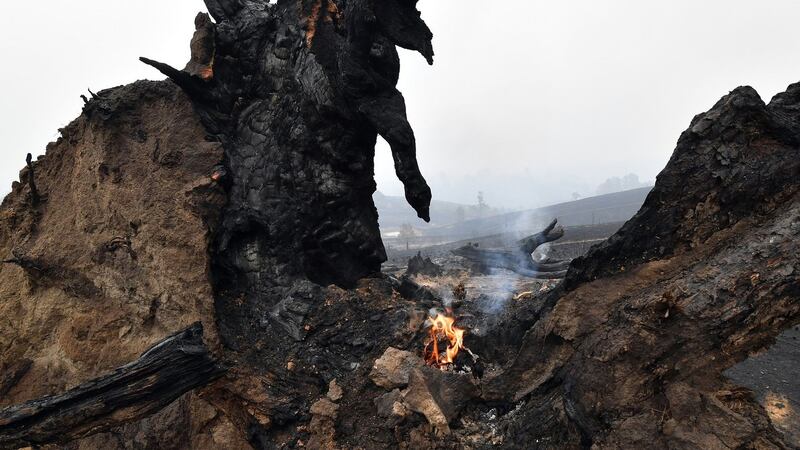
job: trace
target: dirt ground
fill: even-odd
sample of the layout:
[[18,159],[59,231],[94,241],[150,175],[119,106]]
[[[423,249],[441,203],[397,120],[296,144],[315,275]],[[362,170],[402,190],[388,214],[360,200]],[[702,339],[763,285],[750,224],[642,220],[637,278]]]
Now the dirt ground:
[[800,325],[786,331],[778,337],[775,344],[767,350],[750,358],[725,372],[728,377],[736,383],[752,390],[759,402],[763,405],[776,427],[791,438],[796,445],[800,445]]
[[[775,426],[793,445],[800,446],[800,326],[796,326],[781,334],[773,345],[766,350],[751,357],[726,371],[724,375],[735,383],[752,392],[753,397],[763,406]],[[502,315],[515,309],[520,302],[535,301],[537,297],[555,287],[557,281],[527,279],[509,271],[497,270],[488,275],[471,274],[466,271],[460,258],[441,251],[441,246],[419,250],[424,255],[435,255],[432,260],[443,267],[446,273],[440,277],[416,276],[415,280],[420,284],[429,288],[442,298],[448,297],[453,286],[460,283],[465,286],[467,294],[465,301],[471,305],[467,308],[481,315]],[[405,268],[402,263],[386,269],[390,274],[401,275]],[[472,339],[480,341],[480,326],[471,331],[476,334]],[[465,344],[470,345],[470,335]],[[474,343],[479,349],[481,344]],[[575,244],[570,242],[565,245]]]

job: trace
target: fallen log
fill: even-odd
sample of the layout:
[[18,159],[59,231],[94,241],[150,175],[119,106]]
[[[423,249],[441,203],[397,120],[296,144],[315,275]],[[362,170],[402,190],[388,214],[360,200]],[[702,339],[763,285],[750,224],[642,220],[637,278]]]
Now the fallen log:
[[545,229],[540,232],[519,241],[519,247],[515,249],[480,249],[470,244],[451,251],[455,255],[463,257],[478,265],[482,270],[496,268],[510,270],[526,277],[551,279],[564,277],[571,261],[535,261],[531,254],[541,245],[560,239],[564,234],[563,228],[557,225],[557,219],[554,219]]
[[159,411],[190,390],[203,386],[220,377],[226,371],[212,356],[203,341],[203,327],[199,322],[169,337],[155,345],[133,362],[117,369],[112,373],[80,385],[62,394],[44,397],[0,410],[0,449],[11,449],[48,444],[63,444],[72,440],[108,430],[123,424],[144,418]]

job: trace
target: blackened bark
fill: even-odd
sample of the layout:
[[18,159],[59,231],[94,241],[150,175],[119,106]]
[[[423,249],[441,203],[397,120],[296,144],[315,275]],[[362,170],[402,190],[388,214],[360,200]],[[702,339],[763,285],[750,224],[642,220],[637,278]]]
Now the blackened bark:
[[0,448],[7,449],[66,442],[110,429],[123,424],[144,418],[160,410],[188,391],[205,385],[221,376],[225,371],[213,358],[202,339],[203,331],[202,325],[198,323],[167,338],[154,346],[135,361],[117,369],[112,373],[81,385],[63,394],[46,397],[0,410]]
[[[386,257],[378,226],[378,214],[373,202],[375,144],[379,134],[390,144],[398,177],[404,182],[406,198],[422,219],[428,221],[431,192],[417,166],[415,137],[406,117],[404,98],[396,88],[400,67],[397,45],[417,51],[432,62],[431,32],[420,17],[415,1],[321,0],[284,0],[274,3],[233,0],[205,0],[214,22],[198,16],[189,70],[179,71],[163,63],[141,59],[169,77],[189,95],[209,135],[221,142],[225,151],[223,176],[219,180],[227,191],[228,201],[210,246],[211,270],[218,330],[223,344],[244,359],[258,372],[286,367],[285,357],[298,351],[307,331],[302,325],[319,314],[320,285],[354,286],[358,279],[378,273]],[[287,396],[274,384],[269,395],[286,398],[287,405],[302,404],[310,388],[301,382]],[[262,340],[269,342],[269,351],[263,350]]]
[[[209,0],[205,2],[216,24],[201,15],[196,21],[197,31],[192,42],[193,56],[185,72],[151,60],[142,59],[171,78],[191,96],[208,130],[225,145],[229,201],[215,246],[217,280],[233,280],[249,274],[243,292],[261,292],[265,286],[288,285],[295,279],[305,277],[322,284],[352,285],[359,278],[378,271],[386,257],[377,225],[377,213],[371,198],[376,186],[373,177],[374,147],[378,133],[391,145],[398,177],[404,182],[407,199],[423,220],[429,220],[430,191],[418,168],[414,134],[407,120],[403,97],[395,87],[399,76],[399,59],[396,46],[417,50],[432,63],[431,32],[420,18],[413,1],[326,0],[281,1],[276,4],[230,0]],[[241,283],[220,288],[239,290]]]

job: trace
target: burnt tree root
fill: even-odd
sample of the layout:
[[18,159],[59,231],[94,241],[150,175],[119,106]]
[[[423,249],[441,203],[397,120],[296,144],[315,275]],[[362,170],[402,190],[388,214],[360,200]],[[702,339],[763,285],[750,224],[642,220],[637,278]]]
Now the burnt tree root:
[[50,396],[0,410],[0,449],[11,449],[49,444],[61,444],[107,430],[129,422],[139,420],[157,412],[188,391],[203,386],[220,377],[226,371],[212,356],[203,341],[203,327],[199,322],[190,327],[163,340],[144,353],[135,361],[119,368],[110,374],[83,384],[62,394]]
[[533,260],[532,253],[541,245],[558,240],[564,236],[564,229],[556,224],[558,219],[554,219],[547,227],[540,232],[519,241],[518,249],[480,249],[471,245],[466,245],[451,252],[456,255],[464,258],[484,269],[504,269],[512,271],[526,277],[545,279],[563,279],[571,261],[552,261],[538,262]]

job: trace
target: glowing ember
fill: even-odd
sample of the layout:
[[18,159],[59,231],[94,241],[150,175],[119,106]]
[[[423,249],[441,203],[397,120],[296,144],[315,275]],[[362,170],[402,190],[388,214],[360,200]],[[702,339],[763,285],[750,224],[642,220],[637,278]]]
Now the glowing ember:
[[212,65],[209,65],[201,69],[199,73],[200,78],[207,81],[208,80],[212,79],[214,75],[213,66],[213,62]]
[[311,13],[309,17],[307,22],[306,43],[307,48],[311,49],[316,32],[321,9],[322,7],[322,0],[317,0],[312,7]]
[[[461,349],[465,348],[463,344],[465,330],[459,328],[454,325],[455,319],[440,313],[435,317],[428,317],[426,325],[430,326],[430,335],[424,350],[424,357],[427,364],[432,366],[441,368],[449,364],[453,364],[457,355]],[[448,344],[445,352],[440,352],[439,347],[440,342]]]

